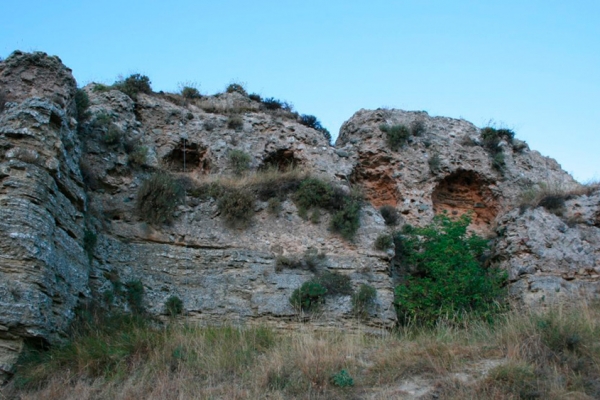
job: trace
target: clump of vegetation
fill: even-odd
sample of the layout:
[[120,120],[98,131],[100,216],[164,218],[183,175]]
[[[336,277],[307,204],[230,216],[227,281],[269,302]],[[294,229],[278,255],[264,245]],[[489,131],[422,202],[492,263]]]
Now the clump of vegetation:
[[137,313],[143,313],[144,311],[143,303],[144,291],[143,283],[139,280],[132,280],[124,284],[125,290],[125,294],[127,302],[132,312]]
[[182,204],[184,199],[185,193],[181,183],[171,175],[163,172],[159,172],[152,175],[142,183],[137,193],[136,208],[140,217],[152,224],[159,224],[170,223],[173,218],[173,213],[178,205]]
[[369,311],[373,306],[375,302],[377,295],[376,289],[372,286],[367,284],[361,284],[357,292],[354,293],[352,297],[352,307],[353,313],[357,316],[361,318],[367,318]]
[[132,100],[136,101],[138,94],[142,93],[147,94],[152,94],[151,82],[148,76],[143,75],[139,74],[133,74],[123,80],[115,82],[112,86],[112,89],[116,89],[124,93],[129,96]]
[[243,127],[243,120],[242,116],[238,114],[234,114],[234,115],[229,116],[227,122],[227,127],[231,129],[237,130],[241,130]]
[[327,289],[317,282],[307,281],[298,289],[294,290],[290,298],[290,304],[294,307],[303,311],[311,311],[317,309],[319,305],[324,302]]
[[521,194],[519,201],[519,206],[521,213],[530,208],[544,207],[548,211],[560,217],[563,216],[565,209],[565,202],[577,196],[584,195],[589,195],[594,189],[595,185],[587,186],[583,185],[575,188],[566,188],[560,185],[546,183],[542,182],[533,186],[529,189]]
[[262,102],[262,99],[260,95],[255,93],[253,93],[248,95],[248,96],[250,99],[250,100],[258,102]]
[[142,166],[146,164],[148,152],[148,148],[145,146],[136,146],[133,151],[128,154],[128,163],[132,166]]
[[232,169],[236,175],[240,175],[250,169],[251,157],[250,155],[241,150],[235,149],[229,151],[228,156],[229,164]]
[[188,100],[198,99],[202,97],[198,89],[194,87],[188,86],[184,86],[181,90],[181,96]]
[[398,224],[400,217],[400,216],[396,208],[390,205],[385,205],[381,207],[380,206],[379,211],[384,220],[386,225],[390,226],[394,226]]
[[392,235],[386,234],[380,234],[376,239],[374,243],[374,245],[375,249],[383,251],[387,250],[393,247],[393,240]]
[[429,157],[428,162],[429,168],[431,173],[434,174],[438,173],[440,169],[441,163],[441,159],[439,155],[439,153],[435,152]]
[[327,256],[323,253],[320,253],[314,249],[307,249],[301,258],[297,255],[285,256],[281,255],[277,257],[275,267],[276,271],[281,272],[284,268],[293,269],[300,269],[309,270],[312,272],[318,272],[318,270],[326,268],[328,264]]
[[354,386],[354,381],[352,377],[350,375],[344,368],[337,373],[333,375],[332,374],[331,380],[334,385],[341,388],[351,387]]
[[178,296],[174,295],[172,295],[166,300],[165,304],[165,308],[168,314],[172,317],[182,314],[183,310],[183,302]]
[[279,215],[282,209],[282,204],[281,200],[277,197],[273,197],[268,200],[267,207],[267,211],[271,214],[276,216]]
[[303,114],[299,118],[299,122],[304,125],[308,127],[316,130],[320,132],[324,135],[328,142],[331,142],[331,134],[327,129],[323,127],[321,123],[315,116]]
[[337,272],[324,271],[318,275],[316,279],[316,282],[323,286],[326,290],[328,295],[352,295],[354,292],[351,284],[351,280],[349,276],[341,274]]
[[410,133],[414,136],[419,136],[423,135],[426,131],[426,127],[424,121],[420,119],[419,119],[412,121],[410,125]]
[[254,214],[254,205],[255,199],[253,193],[246,189],[242,188],[230,188],[220,197],[217,203],[218,210],[229,226],[237,228],[244,228],[249,225]]
[[501,172],[505,170],[505,157],[500,144],[503,139],[509,144],[512,144],[515,133],[509,129],[498,129],[491,127],[486,127],[481,130],[481,136],[483,145],[490,155],[492,159],[492,167]]
[[433,223],[423,228],[415,228],[402,236],[401,259],[411,272],[404,282],[395,288],[395,304],[399,320],[403,323],[413,322],[418,324],[433,325],[439,319],[445,316],[453,316],[459,320],[468,315],[489,318],[495,313],[503,309],[499,305],[504,304],[505,286],[507,277],[506,272],[493,268],[485,268],[480,261],[487,247],[487,242],[476,234],[467,235],[467,227],[470,222],[469,216],[465,215],[455,221],[443,214],[435,217]]
[[97,241],[97,234],[94,232],[86,229],[84,232],[83,243],[83,248],[87,255],[90,262],[92,261],[94,254],[95,248]]
[[243,95],[246,96],[248,95],[246,90],[242,84],[238,83],[231,83],[231,84],[227,86],[226,91],[228,93],[238,93]]
[[74,98],[75,106],[76,110],[77,120],[80,124],[84,121],[89,117],[88,109],[90,105],[90,101],[86,91],[80,88],[78,88],[75,94]]
[[290,111],[290,113],[293,109],[293,107],[290,103],[271,97],[270,98],[266,98],[262,100],[262,103],[264,107],[265,108],[272,111],[281,109],[286,111]]
[[308,216],[308,211],[315,207],[319,207],[330,211],[332,214],[330,229],[334,232],[341,234],[346,240],[352,240],[360,225],[361,197],[359,193],[347,193],[340,187],[316,178],[309,177],[302,181],[292,197],[298,208],[300,216],[306,219]]
[[122,141],[124,135],[121,129],[115,124],[111,123],[108,127],[104,133],[102,137],[103,142],[108,145],[119,145]]
[[389,125],[383,124],[378,128],[387,135],[387,143],[391,150],[396,151],[405,145],[411,135],[410,129],[404,125],[395,125],[391,126]]

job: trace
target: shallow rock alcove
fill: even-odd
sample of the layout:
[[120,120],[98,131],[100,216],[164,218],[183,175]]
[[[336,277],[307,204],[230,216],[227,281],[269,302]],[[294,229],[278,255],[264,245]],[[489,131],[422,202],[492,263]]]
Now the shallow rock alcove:
[[205,173],[209,172],[210,168],[210,161],[207,148],[202,147],[195,143],[182,139],[170,152],[165,155],[163,159],[170,170],[176,172],[185,172],[198,171]]

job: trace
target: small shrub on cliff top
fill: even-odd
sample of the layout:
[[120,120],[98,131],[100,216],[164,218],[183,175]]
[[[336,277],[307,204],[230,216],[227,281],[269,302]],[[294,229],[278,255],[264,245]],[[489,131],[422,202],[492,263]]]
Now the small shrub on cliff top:
[[154,224],[160,224],[172,222],[173,213],[178,205],[183,202],[185,194],[181,183],[169,174],[161,172],[154,174],[143,182],[138,191],[137,196],[136,208],[140,216],[148,222]]
[[429,226],[422,228],[415,228],[403,236],[401,249],[396,250],[402,252],[402,261],[411,273],[404,282],[395,288],[395,304],[399,321],[404,323],[411,322],[433,325],[440,318],[445,317],[461,319],[467,314],[489,318],[495,312],[499,311],[498,303],[504,301],[504,286],[507,277],[505,272],[492,268],[484,268],[479,261],[487,246],[487,242],[476,235],[467,236],[467,227],[471,221],[466,214],[454,222],[445,215],[437,215]]
[[247,96],[247,92],[242,84],[238,83],[232,83],[226,88],[226,92],[229,93],[235,93],[233,92],[239,93],[245,96]]
[[331,141],[331,135],[329,131],[321,125],[321,123],[315,116],[303,114],[299,118],[299,122],[304,125],[308,127],[316,130],[322,133],[329,143]]
[[190,86],[184,86],[181,90],[181,94],[183,98],[190,99],[194,99],[201,98],[201,95],[198,89]]
[[394,151],[396,151],[403,146],[407,141],[411,135],[409,128],[404,125],[395,125],[391,126],[383,124],[384,125],[380,125],[380,130],[385,133],[386,133],[388,146]]
[[111,87],[124,93],[129,96],[132,100],[136,100],[139,93],[152,94],[151,83],[149,77],[139,74],[133,74],[123,80],[115,82]]

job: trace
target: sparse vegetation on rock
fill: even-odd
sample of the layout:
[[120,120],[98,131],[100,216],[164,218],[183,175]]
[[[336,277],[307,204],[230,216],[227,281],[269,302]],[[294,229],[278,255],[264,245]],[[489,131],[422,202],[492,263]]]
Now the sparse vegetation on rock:
[[140,217],[152,224],[158,225],[162,224],[169,223],[173,220],[173,213],[178,205],[182,203],[185,195],[183,188],[180,182],[171,175],[164,172],[157,172],[152,175],[142,183],[137,193],[136,208]]

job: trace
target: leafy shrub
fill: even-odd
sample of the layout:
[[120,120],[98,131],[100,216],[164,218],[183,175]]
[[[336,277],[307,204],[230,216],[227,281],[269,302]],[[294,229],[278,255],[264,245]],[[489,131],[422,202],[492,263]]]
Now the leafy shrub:
[[385,205],[381,207],[380,206],[379,211],[382,216],[384,220],[386,225],[392,226],[397,225],[399,220],[400,216],[396,208],[390,205]]
[[269,214],[275,215],[279,215],[282,209],[282,203],[280,199],[276,197],[273,197],[268,200],[267,206],[267,210]]
[[548,194],[541,199],[536,206],[543,207],[548,211],[552,213],[560,216],[563,212],[565,207],[565,201],[567,196],[559,194]]
[[501,172],[504,171],[504,170],[506,166],[505,157],[503,152],[500,152],[493,155],[492,160],[492,167],[497,170]]
[[125,283],[125,293],[127,302],[134,313],[142,313],[144,310],[143,304],[144,288],[142,282],[138,280],[134,280]]
[[77,121],[80,123],[84,121],[90,115],[87,111],[89,107],[90,103],[89,97],[84,89],[77,89],[74,98],[76,110],[77,117]]
[[158,172],[151,176],[142,183],[138,191],[137,196],[136,208],[140,216],[148,222],[154,224],[170,223],[173,217],[173,213],[178,205],[182,204],[185,194],[181,183],[169,174],[162,172]]
[[373,305],[376,299],[377,293],[375,288],[367,284],[361,284],[357,292],[353,294],[352,299],[352,308],[355,315],[363,318],[367,316],[369,310]]
[[282,109],[287,111],[291,111],[293,110],[293,106],[291,104],[281,100],[270,97],[271,98],[266,98],[262,100],[262,103],[264,107],[268,110],[277,110]]
[[507,141],[507,143],[512,144],[515,135],[513,131],[508,129],[498,129],[491,127],[486,127],[481,129],[481,136],[483,145],[490,155],[492,159],[492,167],[498,171],[503,172],[505,167],[505,159],[500,143],[503,139]]
[[318,207],[326,209],[333,213],[331,220],[330,228],[333,232],[340,233],[345,239],[350,240],[353,238],[360,225],[360,216],[361,202],[358,194],[348,194],[341,188],[316,178],[309,177],[302,181],[292,197],[298,208],[300,216],[306,219],[308,216],[308,210],[314,207]]
[[181,95],[186,99],[198,99],[202,97],[198,89],[194,87],[188,86],[184,86],[181,90]]
[[320,284],[312,281],[304,282],[301,287],[295,290],[290,297],[290,304],[296,308],[305,311],[315,310],[322,302],[323,304],[327,290]]
[[253,93],[248,96],[252,101],[261,102],[262,102],[262,99],[260,95],[255,93]]
[[277,257],[275,271],[280,271],[285,268],[292,269],[302,269],[309,270],[313,272],[316,272],[320,269],[326,268],[328,263],[326,255],[323,253],[319,253],[313,249],[308,249],[302,257],[297,256],[285,256],[281,255]]
[[115,82],[112,87],[112,88],[120,91],[124,93],[129,96],[132,100],[136,100],[139,93],[152,94],[151,83],[149,77],[139,74],[133,74],[123,80]]
[[353,290],[350,277],[336,272],[324,271],[317,277],[316,282],[323,286],[327,291],[327,295],[349,295],[353,294]]
[[396,151],[400,148],[406,143],[409,138],[411,134],[409,128],[404,125],[395,125],[391,126],[383,124],[379,127],[382,132],[386,133],[388,146],[394,151]]
[[168,314],[173,317],[182,314],[183,310],[183,302],[178,296],[172,295],[166,300],[165,304],[165,308]]
[[123,133],[119,127],[112,122],[108,127],[104,133],[102,137],[102,141],[108,145],[116,145],[120,144],[123,138]]
[[299,122],[304,125],[308,127],[316,130],[320,132],[324,135],[328,142],[331,142],[331,135],[329,131],[321,125],[321,123],[315,116],[303,114],[299,118]]
[[414,120],[410,125],[410,133],[414,136],[419,136],[423,135],[426,131],[426,127],[424,122],[423,121],[419,119],[420,120]]
[[94,252],[97,241],[97,234],[94,232],[89,230],[85,230],[84,232],[83,243],[83,247],[90,261],[90,263],[94,255]]
[[130,165],[137,166],[144,166],[147,160],[148,148],[145,146],[137,146],[128,156],[128,161]]
[[331,377],[331,382],[336,386],[341,388],[350,387],[354,386],[354,381],[353,379],[345,369],[342,369]]
[[231,129],[239,130],[243,128],[243,118],[239,115],[232,115],[228,117],[227,123],[227,127]]
[[229,93],[233,93],[235,92],[243,95],[246,96],[248,95],[245,89],[242,84],[238,83],[232,83],[226,88],[226,92]]
[[234,149],[229,151],[228,156],[229,164],[233,170],[236,175],[239,175],[246,171],[250,169],[251,156],[243,151],[238,149]]
[[438,153],[434,153],[428,160],[429,170],[430,168],[431,173],[435,174],[435,173],[439,172],[441,161],[440,157]]
[[467,227],[471,220],[466,214],[454,222],[445,215],[437,215],[433,223],[423,228],[413,228],[412,232],[403,235],[401,249],[403,262],[411,272],[404,282],[395,288],[395,304],[400,322],[412,321],[425,324],[432,325],[441,317],[462,318],[467,313],[488,318],[499,309],[498,304],[504,301],[504,287],[507,277],[506,272],[491,268],[484,268],[479,261],[487,247],[487,241],[474,234],[467,236]]
[[384,251],[391,248],[393,245],[393,239],[391,235],[387,234],[380,234],[376,239],[374,243],[374,245],[375,249]]
[[254,195],[249,191],[245,189],[231,188],[224,193],[218,200],[217,205],[219,212],[229,226],[233,227],[244,228],[248,226],[254,214]]
[[333,214],[331,221],[330,229],[334,232],[340,233],[342,237],[347,240],[352,240],[360,226],[360,216],[361,204],[359,199],[351,198],[346,200],[342,209]]

